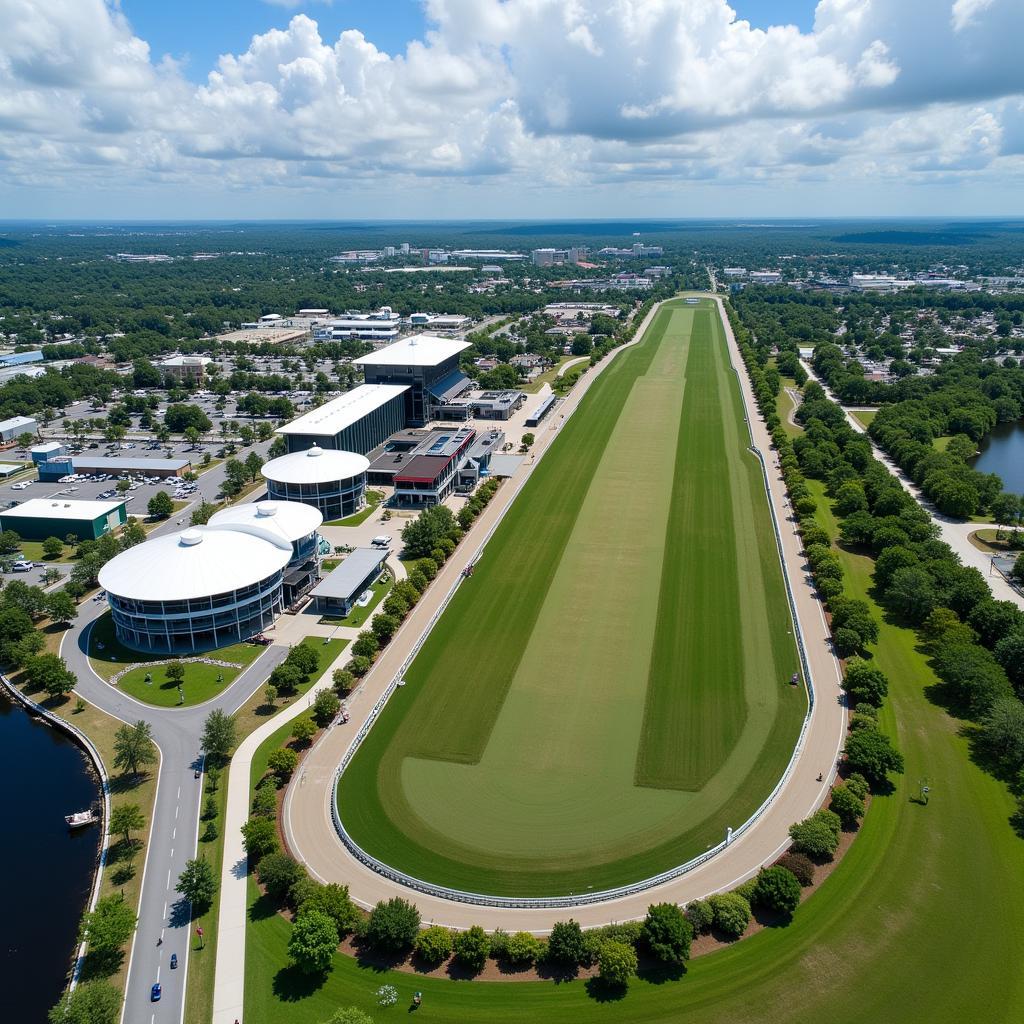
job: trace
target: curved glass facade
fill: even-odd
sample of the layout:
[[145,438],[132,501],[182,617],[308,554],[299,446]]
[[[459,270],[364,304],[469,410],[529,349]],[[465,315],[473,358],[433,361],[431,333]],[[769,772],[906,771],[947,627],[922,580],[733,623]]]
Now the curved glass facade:
[[240,589],[209,596],[177,601],[142,601],[122,597],[108,592],[108,598],[118,639],[126,646],[145,652],[170,653],[189,653],[224,646],[243,641],[271,626],[284,611],[283,570],[265,579]]
[[325,481],[314,483],[286,483],[267,478],[267,491],[269,499],[301,502],[316,507],[327,521],[344,518],[357,512],[363,507],[366,482],[366,472],[353,477],[336,481]]

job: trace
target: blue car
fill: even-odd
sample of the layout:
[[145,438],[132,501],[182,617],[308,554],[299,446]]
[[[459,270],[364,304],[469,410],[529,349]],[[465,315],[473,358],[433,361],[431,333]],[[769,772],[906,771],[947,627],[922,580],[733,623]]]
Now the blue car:
[[154,983],[151,989],[151,1001],[154,1002],[161,1000],[162,989],[160,983]]

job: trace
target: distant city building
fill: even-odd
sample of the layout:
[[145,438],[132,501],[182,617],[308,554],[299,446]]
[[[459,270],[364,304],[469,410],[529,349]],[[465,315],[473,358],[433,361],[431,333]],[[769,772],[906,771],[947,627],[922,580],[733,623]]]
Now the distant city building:
[[527,258],[525,254],[501,249],[487,249],[483,250],[469,249],[451,251],[451,257],[458,260],[466,260],[473,261],[477,260],[500,261],[521,261]]
[[399,335],[401,319],[390,307],[385,306],[373,313],[359,314],[351,313],[341,318],[327,320],[313,327],[313,339],[319,341],[345,340],[354,338],[384,344],[394,341]]
[[162,361],[159,365],[166,375],[180,381],[190,381],[197,382],[203,379],[205,372],[205,367],[213,361],[210,357],[189,355],[177,355]]
[[724,267],[723,272],[724,276],[730,278],[745,278],[748,273],[747,269],[743,267]]
[[36,420],[30,417],[16,416],[0,422],[0,441],[8,442],[16,439],[25,433],[36,434],[38,430],[38,424]]
[[779,284],[784,277],[780,271],[761,270],[759,271],[751,271],[748,276],[750,283],[755,284],[768,285]]

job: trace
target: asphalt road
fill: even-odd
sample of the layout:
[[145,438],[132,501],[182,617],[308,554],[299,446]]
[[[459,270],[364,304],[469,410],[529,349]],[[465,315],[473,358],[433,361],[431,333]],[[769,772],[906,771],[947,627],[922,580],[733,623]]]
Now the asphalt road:
[[[103,711],[126,722],[147,721],[160,751],[159,779],[143,871],[139,924],[131,947],[123,1022],[181,1022],[184,1018],[184,994],[190,948],[198,942],[189,927],[190,907],[174,890],[186,861],[195,855],[201,806],[201,781],[194,774],[202,766],[201,735],[206,716],[216,707],[233,714],[251,695],[288,653],[288,647],[273,644],[219,696],[201,705],[179,709],[154,708],[130,698],[98,676],[91,668],[86,654],[89,629],[107,609],[106,601],[91,601],[81,607],[78,619],[63,639],[61,653],[79,681],[75,692]],[[152,1005],[149,990],[157,980],[163,985],[163,1000]],[[178,953],[178,968],[173,972],[168,968],[171,953]],[[159,532],[177,528],[173,522]]]

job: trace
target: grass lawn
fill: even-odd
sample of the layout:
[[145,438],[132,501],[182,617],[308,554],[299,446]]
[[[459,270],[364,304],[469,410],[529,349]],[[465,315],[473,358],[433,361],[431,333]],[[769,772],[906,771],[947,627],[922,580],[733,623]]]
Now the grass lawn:
[[[193,926],[203,926],[205,947],[202,951],[193,943],[186,994],[185,1021],[209,1021],[212,1016],[212,1010],[219,913],[219,889],[207,913],[193,921]],[[323,675],[347,644],[347,640],[332,639],[325,646],[320,638],[308,637],[301,642],[317,650],[320,660],[318,673],[298,688],[298,693],[286,699],[281,697],[273,708],[265,704],[261,687],[235,714],[236,745],[240,743],[273,714],[301,698]],[[206,858],[214,868],[216,878],[220,878],[223,860],[224,824],[229,770],[223,772],[217,790],[213,795],[218,812],[213,819],[204,819],[200,826],[198,856]],[[277,739],[282,732],[290,734],[293,722],[278,731],[260,746],[253,763],[262,765],[258,778],[266,771],[266,758],[275,747],[283,744],[285,738]],[[203,808],[209,793],[208,777],[204,776]],[[210,838],[206,831],[209,820],[214,822],[216,835]]]
[[340,783],[338,800],[348,829],[366,850],[414,875],[471,890],[536,895],[617,884],[670,867],[706,849],[758,806],[787,763],[806,704],[787,682],[797,664],[763,485],[747,442],[737,388],[713,310],[674,307],[663,310],[643,343],[622,352],[597,380],[493,537],[472,581],[460,589],[407,674],[410,685],[397,692]]
[[850,414],[861,426],[867,429],[877,415],[878,410],[860,410],[858,411],[852,411]]
[[802,428],[790,422],[789,417],[797,405],[786,389],[787,387],[796,388],[795,379],[783,377],[781,383],[781,387],[776,400],[776,412],[780,419],[783,430],[790,436],[796,436],[802,433]]
[[[570,356],[563,356],[551,367],[546,370],[532,381],[517,386],[517,389],[532,394],[539,392],[544,384],[552,384],[558,375],[558,371],[567,363],[582,357]],[[585,368],[585,363],[579,363],[581,367]]]
[[323,525],[332,526],[352,527],[359,525],[377,511],[384,496],[384,492],[368,489],[365,494],[367,506],[360,511],[350,516],[345,518],[327,522]]
[[65,544],[60,555],[54,558],[46,556],[43,551],[43,541],[23,540],[19,543],[22,559],[46,563],[69,563],[75,561],[75,554],[76,548]]
[[[130,672],[120,679],[117,684],[118,688],[136,699],[148,704],[160,707],[192,706],[211,699],[234,681],[245,667],[233,669],[199,663],[185,664],[185,676],[182,684],[184,699],[181,703],[176,683],[166,677],[166,665],[155,666],[151,668],[141,667]],[[225,660],[233,660],[216,651],[216,656]],[[262,653],[262,648],[254,647],[255,652]],[[147,674],[152,677],[150,682],[146,682]]]
[[345,617],[323,616],[319,621],[323,623],[355,628],[361,627],[372,615],[374,611],[390,590],[394,582],[394,574],[388,572],[388,582],[384,583],[378,581],[371,585],[373,596],[366,606],[357,606]]

